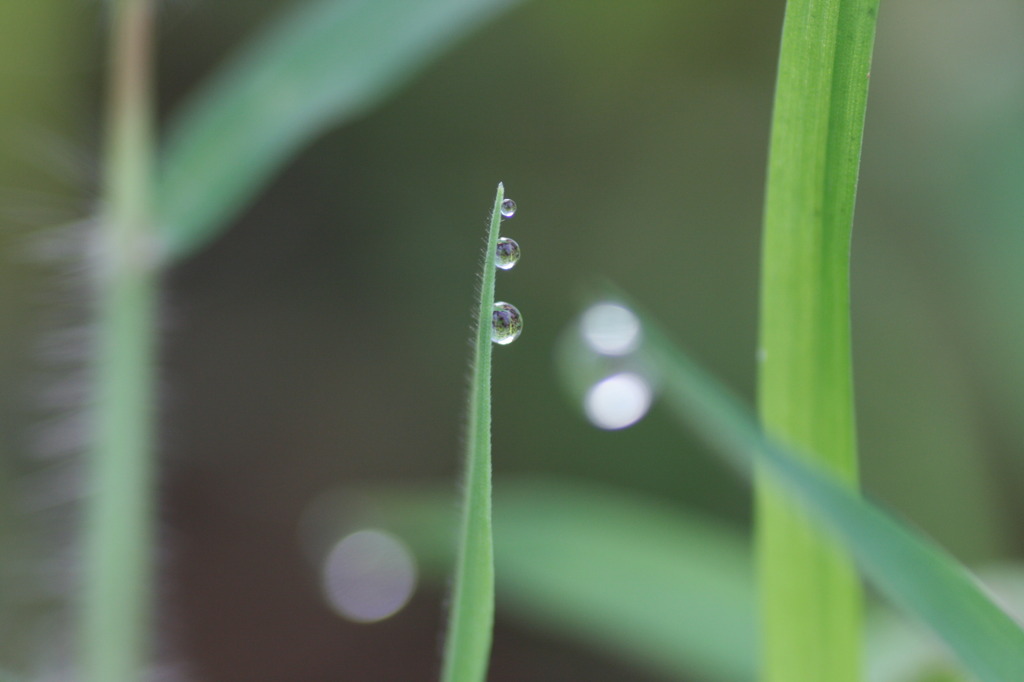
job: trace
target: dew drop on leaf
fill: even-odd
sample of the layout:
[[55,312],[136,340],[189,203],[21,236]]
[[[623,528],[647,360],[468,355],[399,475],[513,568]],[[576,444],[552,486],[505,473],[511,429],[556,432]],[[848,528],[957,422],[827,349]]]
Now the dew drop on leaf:
[[510,218],[514,216],[517,208],[515,200],[509,199],[504,199],[501,204],[500,211],[502,216],[506,218]]
[[503,270],[510,270],[515,266],[520,257],[520,248],[517,242],[509,238],[501,237],[498,241],[496,249],[495,262],[496,267]]
[[492,314],[492,327],[491,338],[493,342],[502,345],[510,344],[520,336],[523,325],[521,313],[514,305],[506,302],[495,302]]

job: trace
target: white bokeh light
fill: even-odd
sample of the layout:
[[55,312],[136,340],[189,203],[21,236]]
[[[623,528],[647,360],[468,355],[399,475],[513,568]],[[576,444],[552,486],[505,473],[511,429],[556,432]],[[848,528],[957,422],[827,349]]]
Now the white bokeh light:
[[335,545],[325,560],[323,570],[323,587],[325,596],[333,609],[341,616],[351,621],[367,623],[383,620],[397,613],[409,600],[416,586],[417,572],[414,558],[404,543],[390,534],[376,530],[361,530],[347,536]]
[[603,302],[594,305],[587,309],[581,319],[581,333],[584,340],[592,350],[600,354],[612,356],[626,355],[634,351],[639,345],[641,334],[640,322],[634,313],[623,305],[609,302]]
[[625,372],[610,376],[592,386],[584,398],[584,410],[587,417],[595,426],[608,430],[615,430],[625,428],[634,424],[646,414],[650,407],[652,399],[652,390],[647,381],[638,374]]

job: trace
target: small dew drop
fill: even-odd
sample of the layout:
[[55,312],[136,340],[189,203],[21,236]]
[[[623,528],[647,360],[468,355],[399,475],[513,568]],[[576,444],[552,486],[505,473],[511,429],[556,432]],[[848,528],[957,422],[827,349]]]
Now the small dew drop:
[[512,304],[505,302],[495,302],[492,316],[492,329],[491,338],[493,342],[502,345],[510,344],[520,336],[523,326],[523,321],[520,311]]
[[606,430],[617,430],[631,426],[643,418],[649,409],[652,401],[652,391],[647,381],[636,373],[624,372],[606,378],[594,385],[587,393],[584,399],[584,412],[593,425]]
[[509,238],[501,237],[497,242],[495,263],[496,267],[503,270],[509,270],[513,268],[519,260],[521,255],[520,248],[517,242]]
[[416,587],[417,573],[415,560],[406,545],[399,539],[385,532],[367,529],[356,532],[342,539],[330,552],[324,564],[322,577],[324,594],[331,607],[341,616],[351,621],[365,623],[380,621],[397,613],[408,601]]
[[511,199],[504,199],[501,204],[500,211],[502,216],[509,219],[515,215],[517,207],[515,201]]
[[592,306],[582,315],[580,330],[585,343],[596,353],[611,356],[622,356],[633,352],[639,345],[641,337],[641,325],[636,315],[629,309],[619,303],[603,302]]

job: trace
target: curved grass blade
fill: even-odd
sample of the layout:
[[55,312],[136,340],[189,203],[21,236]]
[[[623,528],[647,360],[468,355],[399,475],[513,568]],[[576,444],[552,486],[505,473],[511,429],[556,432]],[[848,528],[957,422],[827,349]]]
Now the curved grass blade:
[[[854,489],[857,477],[849,319],[849,247],[878,0],[787,0],[781,45],[771,138],[765,203],[759,351],[758,412],[767,431],[818,463]],[[860,679],[862,600],[859,584],[849,559],[829,540],[821,536],[768,476],[756,481],[756,516],[763,647],[762,681],[771,682],[854,682]]]
[[[868,634],[870,655],[866,677],[866,682],[940,682],[971,682],[975,679],[966,673],[940,641],[916,623],[910,622],[900,614],[887,609],[873,613]],[[976,573],[985,586],[995,595],[999,604],[1020,623],[1024,612],[1024,565],[1017,563],[998,563],[981,567]]]
[[[494,492],[495,565],[501,579],[497,587],[498,611],[528,627],[618,658],[667,679],[697,679],[709,682],[747,682],[755,676],[755,597],[749,539],[737,529],[708,517],[612,488],[565,478],[528,477],[495,480]],[[339,497],[331,518],[345,526],[330,533],[330,542],[354,528],[382,527],[402,537],[416,553],[423,576],[441,584],[452,564],[451,539],[455,511],[449,487],[435,488],[384,487],[350,491]]]
[[380,102],[450,44],[513,4],[516,0],[433,0],[424,3],[405,0],[318,0],[304,3],[255,38],[214,74],[172,119],[159,175],[157,205],[166,258],[172,261],[183,258],[210,240],[299,148],[331,126],[351,120]]
[[1017,682],[1024,679],[1024,630],[987,596],[973,576],[942,549],[848,489],[844,483],[765,436],[750,413],[716,381],[676,348],[656,326],[645,318],[646,343],[641,358],[658,376],[672,411],[715,445],[720,453],[749,475],[755,465],[803,505],[807,515],[821,523],[854,557],[864,575],[895,604],[926,622],[948,645],[968,669],[984,682]]
[[442,678],[445,682],[473,682],[485,680],[491,644],[494,613],[494,567],[491,516],[491,366],[492,350],[491,331],[495,284],[495,257],[500,228],[504,186],[499,183],[492,212],[483,262],[469,400],[463,510],[453,588],[452,605],[445,644]]

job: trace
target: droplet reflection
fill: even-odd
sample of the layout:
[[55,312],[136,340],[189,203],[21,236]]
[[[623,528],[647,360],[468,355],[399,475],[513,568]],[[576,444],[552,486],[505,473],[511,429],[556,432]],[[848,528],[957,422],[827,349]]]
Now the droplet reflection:
[[416,565],[413,556],[404,544],[392,535],[376,530],[362,530],[349,535],[336,544],[325,560],[323,571],[323,589],[330,606],[342,617],[355,622],[368,623],[383,620],[397,613],[409,600],[415,588],[417,577]]
[[581,321],[581,333],[585,342],[594,351],[600,354],[612,356],[626,355],[636,350],[641,339],[641,327],[638,318],[631,310],[620,304],[608,302],[603,302],[591,306],[583,315]]
[[502,345],[510,344],[520,336],[523,326],[523,320],[520,311],[512,304],[505,302],[495,302],[492,313],[492,325],[491,338],[493,342]]
[[495,264],[497,268],[504,270],[509,270],[513,268],[520,259],[521,251],[519,245],[515,240],[505,237],[500,237],[497,242],[495,258]]
[[510,218],[514,216],[517,209],[516,202],[511,199],[504,199],[501,204],[500,209],[501,215],[506,218]]
[[636,423],[648,413],[652,400],[652,390],[646,380],[636,373],[623,372],[606,378],[591,387],[584,397],[584,411],[588,419],[597,427],[608,430],[623,429]]

